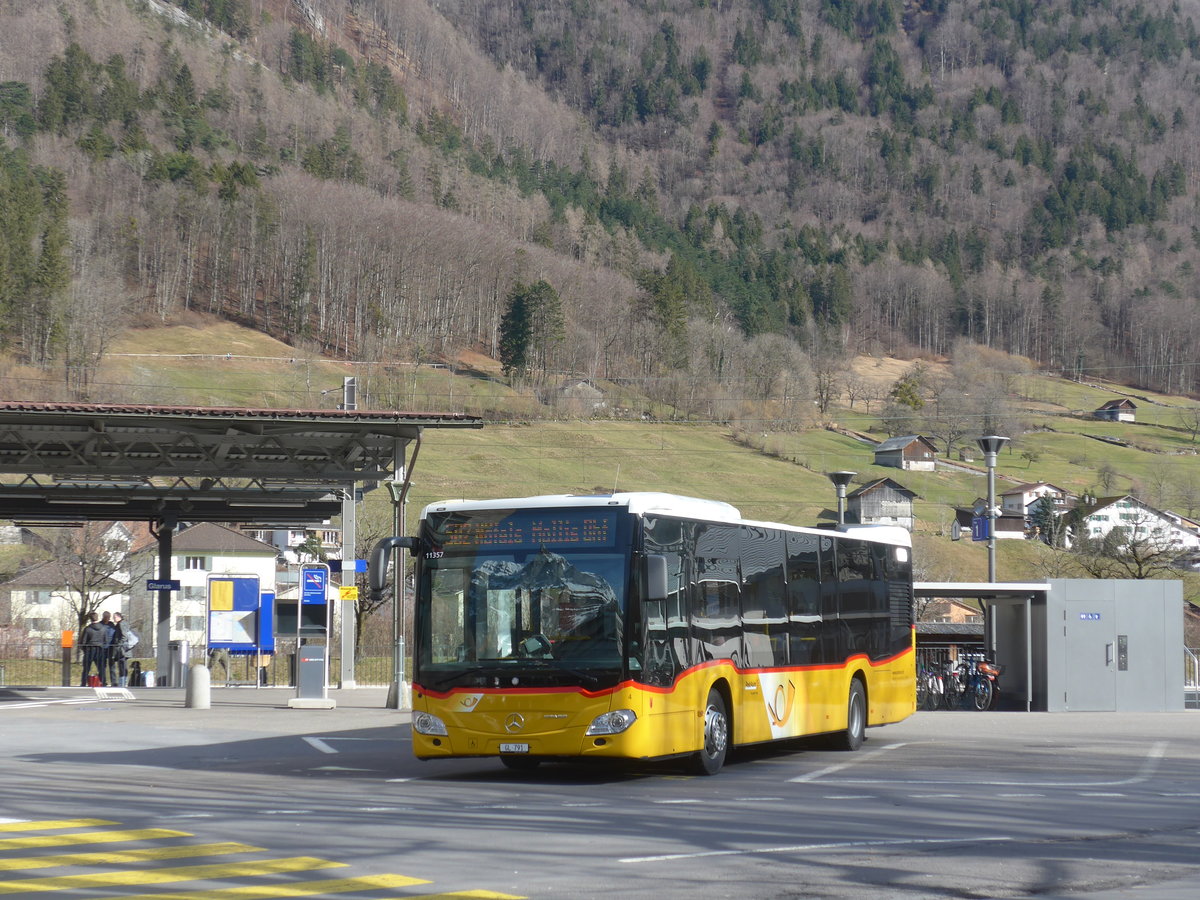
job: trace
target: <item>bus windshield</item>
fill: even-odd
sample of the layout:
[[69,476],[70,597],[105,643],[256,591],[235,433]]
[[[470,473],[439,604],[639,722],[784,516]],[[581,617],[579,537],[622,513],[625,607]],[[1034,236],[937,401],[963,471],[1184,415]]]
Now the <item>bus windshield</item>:
[[502,678],[504,686],[577,684],[589,687],[616,681],[622,666],[628,556],[617,539],[618,523],[607,510],[561,510],[485,511],[431,517],[427,525],[426,560],[416,608],[418,644],[416,675],[424,687],[437,690],[459,685],[490,685]]

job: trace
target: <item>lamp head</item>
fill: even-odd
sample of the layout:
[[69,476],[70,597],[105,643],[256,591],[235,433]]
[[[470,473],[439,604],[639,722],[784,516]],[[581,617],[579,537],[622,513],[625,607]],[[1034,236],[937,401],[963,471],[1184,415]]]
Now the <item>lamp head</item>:
[[1010,438],[994,435],[978,437],[977,443],[981,451],[986,454],[991,455],[996,455],[1010,439]]
[[827,472],[826,474],[831,482],[832,480],[837,487],[844,487],[849,484],[851,479],[859,473],[855,472],[847,472],[844,468],[838,472]]
[[835,486],[843,491],[847,485],[849,485],[852,479],[857,473],[853,471],[841,470],[827,473],[827,476]]

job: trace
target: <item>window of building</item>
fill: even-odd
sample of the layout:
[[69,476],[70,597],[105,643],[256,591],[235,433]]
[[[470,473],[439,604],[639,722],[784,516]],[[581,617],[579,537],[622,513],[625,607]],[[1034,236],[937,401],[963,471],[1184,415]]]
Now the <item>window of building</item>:
[[184,568],[188,570],[196,570],[205,571],[209,569],[207,557],[202,556],[186,556]]
[[182,599],[185,601],[205,601],[207,597],[207,590],[206,586],[185,586],[182,590]]
[[25,623],[26,629],[30,631],[50,631],[52,627],[52,620],[48,618],[26,618]]
[[177,616],[175,619],[175,626],[177,630],[186,631],[202,631],[204,627],[204,616]]

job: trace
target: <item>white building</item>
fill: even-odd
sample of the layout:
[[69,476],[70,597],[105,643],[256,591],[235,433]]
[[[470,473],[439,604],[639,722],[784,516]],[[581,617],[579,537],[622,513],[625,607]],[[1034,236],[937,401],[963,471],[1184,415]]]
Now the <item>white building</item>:
[[1001,508],[1004,513],[1017,514],[1028,517],[1031,511],[1032,504],[1044,497],[1051,497],[1055,515],[1066,511],[1074,498],[1068,491],[1050,483],[1038,482],[1022,484],[1001,493]]
[[129,575],[127,557],[137,526],[125,523],[90,523],[78,529],[54,529],[54,536],[38,535],[39,541],[56,554],[54,558],[23,570],[2,586],[7,598],[7,623],[23,633],[30,647],[60,646],[63,631],[79,631],[79,611],[128,611]]
[[1125,528],[1131,540],[1151,540],[1164,546],[1184,550],[1200,550],[1200,534],[1180,525],[1172,516],[1149,506],[1131,495],[1124,495],[1119,497],[1101,498],[1093,503],[1080,508],[1090,538],[1102,538],[1118,527]]
[[341,532],[339,528],[327,522],[322,524],[308,527],[298,526],[286,528],[268,528],[244,525],[241,530],[247,537],[273,546],[277,550],[279,562],[293,567],[301,564],[319,561],[307,548],[319,548],[322,559],[341,559]]

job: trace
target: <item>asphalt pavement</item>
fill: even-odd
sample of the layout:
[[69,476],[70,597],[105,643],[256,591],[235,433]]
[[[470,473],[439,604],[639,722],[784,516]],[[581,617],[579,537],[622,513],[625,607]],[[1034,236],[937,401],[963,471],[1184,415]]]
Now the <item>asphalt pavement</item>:
[[[491,759],[420,762],[411,758],[407,711],[387,708],[387,688],[329,689],[332,709],[292,709],[293,688],[213,687],[208,709],[188,708],[184,689],[131,688],[132,701],[84,688],[0,688],[0,892],[53,889],[71,898],[111,897],[120,876],[122,897],[161,897],[146,879],[189,876],[209,879],[171,898],[218,897],[230,883],[268,878],[297,887],[286,873],[263,874],[265,865],[344,866],[338,885],[360,898],[506,897],[782,900],[798,898],[1037,898],[1041,900],[1194,900],[1200,890],[1200,712],[1126,714],[922,712],[897,725],[871,730],[861,752],[840,753],[808,744],[739,749],[715,778],[694,778],[667,764],[631,765],[628,771],[547,765],[532,773],[511,773]],[[47,880],[16,880],[6,869],[48,863],[51,850],[28,850],[20,830],[36,820],[71,822],[94,812],[92,792],[119,784],[118,802],[99,810],[129,845],[130,862],[100,866],[75,853],[75,862]],[[238,859],[268,853],[278,858],[193,866],[133,861],[132,854],[197,852],[238,842]],[[422,887],[381,889],[381,885],[436,884],[436,895]]]

